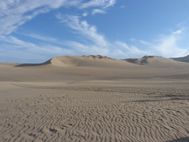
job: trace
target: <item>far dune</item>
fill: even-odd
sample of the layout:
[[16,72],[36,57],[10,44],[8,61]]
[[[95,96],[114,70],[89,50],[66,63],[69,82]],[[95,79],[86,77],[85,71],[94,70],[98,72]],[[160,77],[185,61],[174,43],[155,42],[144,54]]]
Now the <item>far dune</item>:
[[189,65],[186,63],[182,63],[173,59],[166,58],[157,56],[145,56],[141,58],[134,58],[124,59],[125,61],[136,64],[141,65],[161,66],[167,66],[165,65],[172,66],[187,65],[185,66]]
[[189,55],[188,55],[184,57],[172,58],[174,60],[182,62],[186,62],[189,63]]

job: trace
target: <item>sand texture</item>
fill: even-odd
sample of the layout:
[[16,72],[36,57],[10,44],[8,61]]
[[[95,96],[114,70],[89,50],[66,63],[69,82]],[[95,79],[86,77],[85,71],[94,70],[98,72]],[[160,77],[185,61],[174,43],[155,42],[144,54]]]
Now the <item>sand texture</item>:
[[0,142],[189,142],[189,64],[185,63],[157,57],[146,57],[144,62],[142,62],[120,61],[101,56],[84,56],[82,57],[56,57],[42,64],[35,65],[23,64],[22,65],[4,64],[0,64]]

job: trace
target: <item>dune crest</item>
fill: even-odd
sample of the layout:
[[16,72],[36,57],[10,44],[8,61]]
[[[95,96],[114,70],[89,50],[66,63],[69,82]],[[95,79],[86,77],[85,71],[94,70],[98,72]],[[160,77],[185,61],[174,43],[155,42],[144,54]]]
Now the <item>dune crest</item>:
[[46,62],[34,64],[20,64],[15,66],[19,67],[23,67],[42,66],[46,66],[50,65],[60,67],[106,67],[121,68],[134,66],[143,65],[162,67],[163,66],[176,66],[188,65],[188,63],[181,62],[176,60],[162,57],[158,56],[145,56],[141,58],[130,58],[121,60],[117,59],[114,59],[106,56],[98,55],[90,55],[88,56],[60,56],[52,58],[46,61]]
[[141,58],[135,58],[125,59],[125,61],[129,61],[128,62],[140,65],[153,65],[151,64],[156,65],[160,65],[160,64],[162,65],[167,64],[171,65],[172,64],[178,64],[178,62],[174,60],[158,56],[145,56]]
[[73,66],[92,66],[97,67],[95,66],[100,66],[113,63],[114,62],[119,62],[119,60],[116,60],[106,56],[98,55],[91,55],[87,56],[58,56],[50,59],[44,62],[40,63],[32,63],[20,64],[16,65],[17,67],[38,66],[51,65],[64,67]]
[[110,58],[110,57],[98,55],[90,55],[88,56],[61,56],[53,58],[48,61],[49,63],[50,64],[55,66],[66,67],[76,66],[89,67],[108,67],[121,66],[119,67],[130,65],[132,64],[123,61]]
[[62,56],[53,58],[50,60],[50,64],[57,66],[96,66],[101,65],[105,63],[111,62],[112,60],[113,59],[102,57],[104,56],[94,56],[90,55],[92,56],[68,56],[60,57]]

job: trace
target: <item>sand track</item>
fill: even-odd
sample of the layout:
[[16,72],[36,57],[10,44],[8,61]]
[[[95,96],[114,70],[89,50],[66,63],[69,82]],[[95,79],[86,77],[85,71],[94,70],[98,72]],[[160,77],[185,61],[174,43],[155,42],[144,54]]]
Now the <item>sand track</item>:
[[[27,141],[42,142],[56,142],[60,141],[73,142],[134,142],[170,142],[176,139],[186,140],[189,135],[189,89],[185,87],[179,89],[177,88],[150,87],[124,87],[98,86],[98,84],[91,86],[81,86],[75,87],[67,85],[62,88],[37,88],[22,82],[22,86],[18,86],[21,84],[9,83],[11,84],[7,95],[1,95],[0,106],[0,141],[5,142],[23,142]],[[25,91],[30,92],[26,96]],[[4,90],[6,93],[6,88]]]

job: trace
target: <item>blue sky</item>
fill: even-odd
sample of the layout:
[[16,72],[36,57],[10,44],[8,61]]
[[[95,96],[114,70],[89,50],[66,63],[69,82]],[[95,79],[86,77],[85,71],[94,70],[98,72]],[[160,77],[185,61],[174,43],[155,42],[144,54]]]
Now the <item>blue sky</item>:
[[41,62],[55,56],[68,55],[80,55],[99,54],[109,56],[115,58],[127,58],[140,57],[146,55],[154,55],[168,57],[175,57],[184,56],[189,54],[189,28],[189,0],[52,0],[10,0],[12,1],[2,0],[0,4],[0,62]]

